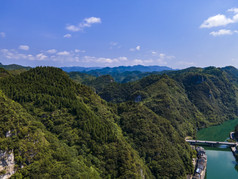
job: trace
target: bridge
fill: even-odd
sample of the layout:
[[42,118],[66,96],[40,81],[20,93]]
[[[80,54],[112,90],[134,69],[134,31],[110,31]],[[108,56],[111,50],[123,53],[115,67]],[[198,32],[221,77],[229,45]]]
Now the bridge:
[[226,142],[212,141],[195,140],[186,140],[186,142],[187,142],[194,145],[198,144],[203,145],[217,146],[218,145],[226,145],[231,147],[238,146],[238,142]]

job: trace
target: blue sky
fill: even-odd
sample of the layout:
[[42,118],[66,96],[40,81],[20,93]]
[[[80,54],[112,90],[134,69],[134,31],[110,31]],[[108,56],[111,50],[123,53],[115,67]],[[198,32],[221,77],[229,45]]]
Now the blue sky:
[[183,0],[95,0],[0,0],[0,62],[4,64],[9,64],[14,63],[22,65],[37,66],[41,65],[46,66],[79,66],[90,67],[94,66],[101,67],[107,66],[134,65],[140,64],[145,65],[153,65],[168,66],[174,68],[185,68],[191,66],[205,67],[208,66],[215,66],[220,67],[230,65],[238,67],[238,2],[234,0],[201,0],[197,1]]

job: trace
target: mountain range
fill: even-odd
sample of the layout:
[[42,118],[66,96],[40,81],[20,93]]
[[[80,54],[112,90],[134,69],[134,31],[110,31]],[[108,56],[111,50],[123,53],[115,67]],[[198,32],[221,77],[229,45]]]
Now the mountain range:
[[104,67],[106,68],[100,67],[76,67],[78,66],[70,67],[61,67],[61,69],[67,72],[77,71],[82,72],[94,71],[91,73],[96,73],[101,74],[101,75],[110,73],[114,72],[121,73],[128,71],[135,71],[146,72],[163,71],[168,70],[172,70],[174,69],[164,66],[150,66],[137,65],[133,66],[128,66],[110,67]]
[[166,71],[162,73],[139,72],[148,75],[129,82],[117,82],[111,75],[94,76],[80,72],[67,73],[58,68],[48,67],[32,68],[15,73],[0,67],[0,155],[2,163],[0,167],[0,177],[9,176],[16,178],[184,178],[193,172],[192,158],[197,154],[183,139],[188,136],[195,137],[198,129],[219,124],[224,121],[233,119],[238,116],[238,70],[232,66],[221,68],[213,67],[201,68],[194,67],[182,70]]

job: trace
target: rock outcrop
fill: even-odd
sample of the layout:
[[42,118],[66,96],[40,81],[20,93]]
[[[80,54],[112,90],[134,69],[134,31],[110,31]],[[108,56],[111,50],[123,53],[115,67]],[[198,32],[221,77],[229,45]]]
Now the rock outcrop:
[[6,151],[0,150],[0,179],[7,179],[11,177],[15,172],[14,167],[15,167],[14,156],[14,155],[13,151]]

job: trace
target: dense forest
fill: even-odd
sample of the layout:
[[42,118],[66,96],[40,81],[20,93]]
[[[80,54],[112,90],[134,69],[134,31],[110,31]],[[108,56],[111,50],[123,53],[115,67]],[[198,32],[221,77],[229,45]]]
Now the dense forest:
[[[0,151],[14,154],[15,162],[13,178],[154,178],[186,178],[186,175],[193,172],[192,160],[193,152],[189,145],[183,139],[187,136],[195,136],[197,129],[216,124],[236,117],[238,112],[237,98],[238,76],[238,70],[232,67],[218,68],[213,67],[203,68],[193,68],[177,71],[171,71],[161,74],[146,75],[133,82],[125,83],[118,83],[109,75],[97,77],[77,72],[72,72],[68,74],[60,69],[51,67],[39,67],[14,71],[0,68]],[[0,176],[9,172],[2,170]]]
[[96,93],[108,102],[119,103],[129,101],[139,102],[147,107],[158,115],[168,119],[175,128],[184,135],[194,136],[196,131],[201,128],[213,125],[219,124],[226,120],[233,119],[238,115],[238,100],[237,96],[238,78],[238,70],[233,67],[217,68],[213,67],[201,68],[196,68],[194,67],[183,70],[169,72],[159,75],[150,75],[134,82],[126,83],[124,84],[115,82],[111,76],[106,75],[82,82],[95,89]]

